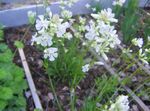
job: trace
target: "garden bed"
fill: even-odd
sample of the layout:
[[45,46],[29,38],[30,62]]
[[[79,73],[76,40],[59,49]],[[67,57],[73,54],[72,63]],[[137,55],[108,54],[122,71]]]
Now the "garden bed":
[[[43,58],[43,47],[37,47],[33,45],[30,45],[37,41],[33,39],[33,35],[37,32],[41,33],[38,29],[38,31],[31,25],[25,25],[20,27],[16,27],[10,28],[5,29],[5,40],[2,42],[6,42],[9,47],[15,54],[13,61],[16,64],[21,67],[23,67],[22,63],[25,61],[28,63],[32,76],[34,82],[37,90],[35,93],[37,93],[41,101],[42,106],[44,111],[68,111],[72,110],[83,111],[94,111],[101,110],[108,107],[103,106],[104,103],[110,107],[110,100],[114,102],[119,95],[125,95],[129,96],[129,106],[131,111],[150,111],[150,101],[149,88],[150,84],[149,78],[150,72],[149,65],[145,65],[142,60],[138,57],[138,48],[134,46],[128,46],[123,43],[117,45],[118,48],[109,51],[106,57],[104,54],[102,57],[96,53],[95,49],[90,49],[85,55],[83,60],[86,62],[91,61],[99,61],[99,63],[91,62],[92,67],[84,74],[81,80],[80,79],[81,75],[77,75],[79,78],[68,74],[74,74],[70,70],[66,69],[68,72],[63,69],[59,69],[56,72],[55,66],[62,68],[69,68],[67,66],[69,63],[65,58],[63,59],[65,62],[62,61],[66,67],[60,65],[56,63],[52,62],[54,58],[48,58],[51,62],[47,62],[45,55]],[[135,37],[145,37],[145,32],[144,32],[147,27],[148,26],[144,24],[148,24],[146,21],[149,16],[148,11],[141,11],[144,9],[139,9],[137,15],[142,15],[139,20],[141,25],[136,26],[138,29],[135,34]],[[25,96],[27,100],[27,111],[32,111],[36,108],[35,102],[33,96],[31,92],[31,87],[25,91]],[[23,49],[27,60],[21,60],[20,54],[14,44],[16,40],[23,42],[24,47]],[[75,23],[80,24],[77,29],[84,30],[79,26],[81,25],[79,16],[87,18],[86,24],[91,23],[90,20],[94,18],[94,16],[88,15],[79,15],[73,17]],[[115,28],[117,29],[120,41],[124,39],[120,30],[126,31],[126,29],[122,29],[121,25],[126,16],[122,17],[122,15],[118,24],[115,24]],[[54,42],[55,46],[57,42],[62,45],[61,48],[66,45],[64,52],[68,53],[70,49],[69,47],[74,47],[63,39]],[[70,59],[70,64],[76,65],[74,66],[81,68],[80,63],[81,61],[77,64],[79,58],[76,53],[73,57],[67,56],[71,58]],[[84,42],[88,39],[86,37],[85,41],[83,36],[78,44],[77,53],[82,53],[82,49],[86,49]],[[73,14],[87,14],[91,12],[91,11],[83,9],[82,11],[73,10]],[[130,48],[134,51],[137,51],[132,56],[131,53],[124,52],[123,50],[127,49]],[[76,36],[71,27],[66,29],[66,33],[70,32],[72,35]],[[15,25],[27,24],[27,16],[26,19]],[[5,23],[9,26],[13,26],[13,24],[7,24],[9,22],[5,21]],[[21,9],[25,15],[25,12],[30,9],[23,10],[25,9]],[[81,34],[87,33],[89,30],[87,27],[87,30]],[[12,10],[6,10],[10,13],[13,14]],[[52,18],[51,13],[49,13],[50,19]],[[52,9],[58,13],[60,11]],[[59,74],[57,75],[52,75],[54,70],[54,74]],[[29,7],[34,10],[35,8]],[[56,5],[59,6],[56,3],[53,7]],[[76,4],[77,7],[80,4]],[[5,13],[0,12],[1,13],[5,15]],[[99,20],[95,20],[96,23]],[[106,25],[109,25],[106,21]],[[77,80],[77,83],[73,82]],[[127,15],[126,11],[124,14]],[[50,69],[47,68],[47,64],[48,66]],[[17,9],[19,13],[21,12]],[[63,45],[62,41],[65,43]],[[74,63],[72,61],[75,59]],[[78,68],[76,69],[80,72]],[[65,77],[64,75],[68,73]],[[94,107],[94,110],[91,109]],[[58,20],[57,16],[55,16]],[[109,58],[107,61],[107,57]],[[67,39],[70,40],[70,38]],[[63,54],[64,53],[58,53]],[[78,57],[78,59],[75,58]],[[59,73],[62,72],[62,74]]]
[[[43,61],[42,53],[37,50],[36,47],[31,46],[31,40],[34,30],[30,29],[27,33],[26,32],[29,27],[30,26],[22,26],[24,27],[12,28],[5,30],[5,32],[6,42],[13,51],[17,50],[14,46],[14,42],[17,40],[21,40],[23,36],[24,37],[23,42],[25,43],[25,47],[24,49],[25,55],[31,71],[38,93],[45,111],[54,111],[58,110],[56,104],[54,104],[54,97],[49,84],[48,85],[49,81],[47,74],[46,76],[45,71],[42,66],[43,64],[42,59]],[[81,108],[82,105],[83,107],[84,98],[89,95],[92,91],[92,95],[96,94],[95,93],[94,91],[90,90],[93,88],[94,82],[95,79],[102,76],[106,74],[109,76],[110,71],[108,71],[103,67],[99,66],[95,66],[93,69],[92,68],[83,80],[82,80],[76,90],[76,93],[78,97],[77,104],[76,102],[77,108]],[[69,111],[69,97],[70,93],[69,86],[66,84],[57,82],[56,87],[55,85],[56,91],[56,93],[63,104],[64,108],[65,111]],[[134,83],[129,84],[129,87],[133,90],[139,91],[138,86],[142,85],[142,81],[145,81],[147,78],[147,74],[142,71],[142,68],[141,70],[138,77],[138,73],[135,77],[132,78]],[[127,64],[123,62],[125,61],[120,62],[116,59],[122,54],[119,54],[120,50],[118,48],[117,52],[112,52],[109,56],[110,59],[111,57],[111,61],[109,64],[113,63],[120,63],[115,65],[117,71],[119,66],[122,66],[123,69],[120,68],[120,71],[124,69],[124,67],[127,67]],[[27,101],[28,105],[28,109],[29,111],[33,111],[35,107],[34,106],[33,98],[32,98],[30,90],[26,92]],[[128,76],[134,72],[138,66],[134,65],[129,68],[130,69],[125,70],[126,75],[122,75],[123,77]],[[14,58],[14,62],[21,67],[22,67],[22,65],[20,57],[18,51]],[[131,103],[131,107],[133,108],[133,111],[135,111],[136,107],[140,110],[140,108],[133,99]],[[140,97],[145,103],[148,106],[150,106],[150,102],[148,98],[146,99],[144,95]],[[124,91],[119,92],[121,93],[128,94],[128,93]],[[25,32],[26,34],[25,36],[24,36]],[[143,73],[142,75],[140,74]]]

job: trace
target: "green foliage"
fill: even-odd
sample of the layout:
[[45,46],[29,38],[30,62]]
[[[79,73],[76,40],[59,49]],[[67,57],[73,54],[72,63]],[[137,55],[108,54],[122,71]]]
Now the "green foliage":
[[28,14],[28,19],[29,23],[31,26],[35,24],[36,20],[36,13],[31,11],[29,11]]
[[101,11],[102,9],[102,8],[99,3],[95,3],[91,8],[93,9],[97,9],[94,11],[97,13]]
[[12,61],[13,57],[13,55],[8,47],[4,44],[0,44],[0,90],[0,111],[25,111],[26,109],[26,103],[25,99],[23,95],[23,91],[27,88],[26,80],[25,82],[24,77],[23,71],[20,67],[16,66]]
[[18,48],[24,48],[24,44],[20,41],[15,41],[14,45]]
[[34,111],[43,111],[39,109],[38,109],[34,109]]
[[124,7],[117,5],[113,7],[113,12],[115,13],[115,17],[118,19],[122,14],[123,10]]
[[96,101],[92,99],[86,99],[84,102],[83,109],[82,107],[81,111],[97,111],[96,108]]
[[146,17],[146,19],[144,20],[144,24],[142,28],[144,33],[145,42],[146,44],[148,40],[148,36],[150,36],[150,16]]
[[137,13],[138,7],[138,2],[139,4],[138,0],[130,0],[128,4],[127,8],[125,8],[125,14],[121,24],[121,30],[123,34],[123,40],[125,43],[129,43],[134,37],[135,39],[135,35],[137,31],[139,26],[138,25],[139,17]]
[[118,78],[114,76],[108,77],[104,75],[105,76],[101,76],[103,77],[97,79],[96,82],[96,91],[99,96],[97,97],[98,101],[102,101],[102,100],[106,102],[108,101],[106,100],[109,100],[111,96],[116,90],[119,83],[118,80]]
[[0,41],[4,39],[4,33],[2,29],[2,26],[0,24]]
[[69,83],[71,87],[72,86],[76,86],[84,76],[84,73],[82,71],[82,67],[84,64],[84,58],[83,60],[84,55],[82,51],[81,53],[78,49],[79,47],[79,42],[80,40],[76,38],[75,38],[70,41],[64,41],[65,47],[63,47],[63,43],[62,41],[59,43],[57,43],[61,45],[59,47],[58,45],[59,52],[58,57],[54,62],[50,62],[46,61],[48,62],[48,66],[46,66],[48,70],[48,74],[54,78],[58,78],[56,79],[59,80],[63,82],[69,81],[66,83]]
[[1,53],[8,49],[8,46],[3,43],[0,43],[0,53]]
[[12,56],[13,56],[10,50],[7,49],[4,53],[0,53],[0,62],[7,62],[8,63],[12,61]]
[[[96,86],[95,90],[97,94],[97,96],[96,97],[86,98],[84,102],[85,102],[81,111],[100,111],[102,110],[102,106],[103,107],[108,103],[110,102],[111,98],[110,98],[115,92],[119,84],[117,77],[111,76],[112,77],[108,77],[105,75],[101,77],[100,77],[95,80],[95,86]],[[100,108],[96,106],[97,103],[101,103],[101,107]]]

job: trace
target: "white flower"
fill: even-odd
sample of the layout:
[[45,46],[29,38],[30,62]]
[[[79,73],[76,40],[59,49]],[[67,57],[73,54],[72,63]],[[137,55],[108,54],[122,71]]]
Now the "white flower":
[[145,50],[144,53],[142,49],[140,49],[139,52],[139,59],[145,64],[149,64],[147,60],[148,59],[146,55],[146,54]]
[[28,11],[27,15],[28,13],[28,17],[32,17],[32,18],[36,16],[36,12],[30,11]]
[[90,24],[85,27],[85,28],[87,31],[86,35],[85,33],[85,38],[91,42],[92,42],[91,45],[91,47],[95,49],[96,53],[97,53],[103,57],[107,62],[108,58],[106,54],[106,52],[109,52],[110,48],[116,48],[114,47],[118,45],[116,44],[120,44],[121,42],[118,37],[117,32],[114,27],[114,26],[109,25],[111,24],[107,24],[101,20],[96,20],[98,21],[94,22],[92,20],[88,23]]
[[85,38],[91,41],[92,39],[93,41],[96,36],[97,38],[97,36],[95,32],[95,30],[91,29],[90,29],[88,33],[85,34]]
[[96,8],[92,8],[92,11],[95,12],[96,10]]
[[129,111],[130,107],[129,106],[128,96],[120,95],[116,100],[116,102],[112,104],[111,105],[109,109],[109,111]]
[[116,14],[112,13],[112,9],[110,8],[106,9],[105,9],[100,12],[101,13],[95,14],[91,14],[91,16],[97,20],[101,20],[106,23],[109,24],[111,22],[118,22],[118,20],[114,18],[116,16],[114,15]]
[[143,38],[137,38],[139,39],[135,38],[132,40],[133,45],[138,46],[140,49],[143,45]]
[[72,13],[71,11],[67,10],[63,10],[61,13],[62,18],[69,19],[71,18],[73,14]]
[[92,20],[88,23],[91,23],[84,28],[88,31],[85,35],[85,38],[91,41],[92,39],[93,41],[96,36],[97,38],[96,26],[95,28],[95,24]]
[[116,45],[121,43],[121,42],[118,37],[117,32],[114,28],[114,26],[112,26],[102,23],[104,22],[99,22],[98,24],[99,32],[102,36],[104,39],[104,40],[109,42],[109,46],[112,48],[114,48]]
[[57,37],[63,37],[64,33],[65,35],[66,29],[70,27],[70,24],[67,22],[64,23],[60,24],[59,23],[58,28],[56,33],[57,35]]
[[84,6],[89,9],[91,7],[90,4],[89,5],[88,3]]
[[36,28],[38,31],[42,30],[46,30],[48,28],[49,22],[49,21],[45,19],[43,15],[39,15],[38,18],[40,19],[36,20]]
[[113,0],[113,5],[116,6],[116,5],[123,6],[123,4],[124,4],[126,0],[115,0],[114,2]]
[[79,17],[79,24],[80,22],[83,26],[86,22],[86,18],[82,17]]
[[90,67],[90,66],[91,65],[87,64],[83,66],[82,67],[82,71],[84,72],[88,72]]
[[50,47],[52,48],[45,49],[44,52],[44,58],[47,59],[48,57],[49,61],[54,61],[58,56],[58,51],[57,53],[58,49],[54,47]]
[[32,40],[31,40],[33,45],[34,41],[36,44],[39,44],[45,47],[47,46],[51,46],[53,44],[52,41],[52,37],[48,35],[50,34],[47,33],[43,33],[39,35],[37,34],[36,34],[32,36]]
[[69,33],[65,33],[64,36],[66,38],[69,40],[71,40],[73,38],[72,34],[68,32]]

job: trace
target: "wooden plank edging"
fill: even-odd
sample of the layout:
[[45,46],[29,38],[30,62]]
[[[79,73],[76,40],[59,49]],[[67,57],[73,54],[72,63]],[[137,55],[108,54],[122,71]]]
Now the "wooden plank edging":
[[[21,26],[27,24],[28,24],[28,17],[27,13],[28,11],[32,11],[37,12],[37,15],[40,15],[45,13],[45,10],[43,5],[41,4],[37,5],[31,5],[17,8],[11,9],[0,11],[0,23],[2,23],[3,24],[5,28],[10,27],[14,27]],[[89,14],[92,12],[84,6],[88,3],[91,4],[91,0],[80,0],[80,1],[76,3],[70,8],[66,7],[66,9],[72,11],[73,15],[76,15]],[[60,2],[55,2],[53,3],[48,7],[51,9],[51,10],[53,14],[60,14],[61,11],[60,6]]]
[[[9,4],[14,3],[24,3],[25,0],[0,0],[0,3],[11,3]],[[111,7],[111,5],[114,0],[101,0],[99,1],[101,5],[102,4],[104,5],[102,6],[107,6]],[[138,0],[140,1],[139,4],[140,7],[143,7],[148,0]],[[128,1],[130,0],[126,0],[126,4]],[[59,1],[60,0],[58,0],[58,1]],[[85,1],[86,1],[87,0],[85,0]],[[92,1],[93,0],[91,0],[91,1]]]
[[35,106],[35,108],[39,109],[43,111],[43,110],[39,97],[37,93],[37,91],[35,87],[35,85],[33,81],[29,67],[27,62],[26,59],[24,52],[22,48],[19,48],[19,50],[18,48],[19,54],[21,58],[22,64],[24,68],[25,73],[28,83],[34,102]]

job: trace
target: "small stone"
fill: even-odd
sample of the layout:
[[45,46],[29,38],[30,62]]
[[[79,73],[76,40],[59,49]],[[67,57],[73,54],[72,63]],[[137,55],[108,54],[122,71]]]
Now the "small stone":
[[26,91],[25,94],[26,98],[28,98],[32,96],[31,91]]
[[64,91],[68,91],[69,89],[69,88],[65,86],[62,90]]
[[40,69],[43,65],[43,61],[42,60],[38,60],[37,62],[38,64],[38,66]]
[[136,106],[138,105],[133,105],[132,107],[132,111],[139,111],[138,107]]
[[99,103],[96,103],[97,108],[98,107],[99,107],[103,106]]
[[52,93],[48,93],[48,96],[51,101],[52,99],[53,101],[54,97]]
[[76,87],[80,90],[81,90],[81,87],[79,86]]
[[83,103],[83,101],[79,99],[77,99],[77,103],[80,107]]
[[143,100],[148,101],[150,100],[150,97],[146,94],[144,94],[142,98]]
[[132,82],[136,82],[137,80],[138,79],[134,76],[133,78],[132,76]]
[[63,95],[59,95],[60,99],[63,100],[64,100],[65,96]]

